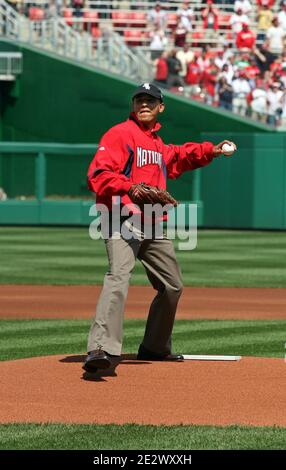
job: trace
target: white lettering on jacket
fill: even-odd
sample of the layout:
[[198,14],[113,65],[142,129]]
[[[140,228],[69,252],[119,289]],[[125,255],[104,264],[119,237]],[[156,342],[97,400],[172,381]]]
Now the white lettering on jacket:
[[157,164],[160,168],[162,165],[162,153],[151,150],[144,149],[140,147],[137,147],[136,164],[137,167],[141,167],[146,165]]

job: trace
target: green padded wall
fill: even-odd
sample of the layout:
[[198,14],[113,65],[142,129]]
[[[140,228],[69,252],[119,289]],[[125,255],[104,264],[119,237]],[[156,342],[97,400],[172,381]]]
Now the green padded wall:
[[200,171],[201,175],[202,199],[204,203],[204,225],[212,227],[255,228],[278,228],[282,229],[286,228],[286,167],[285,163],[286,157],[286,137],[284,133],[260,134],[255,134],[250,135],[240,134],[204,134],[205,138],[218,141],[225,137],[231,138],[237,143],[238,151],[232,158],[223,157],[213,162],[210,166]]

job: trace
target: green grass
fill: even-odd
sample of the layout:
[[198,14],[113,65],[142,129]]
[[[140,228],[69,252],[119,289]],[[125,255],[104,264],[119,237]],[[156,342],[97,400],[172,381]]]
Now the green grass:
[[[86,449],[141,450],[239,449],[286,449],[286,428],[258,427],[171,426],[107,425],[68,425],[67,424],[18,424],[0,425],[0,449]],[[57,285],[82,284],[100,284],[107,269],[107,262],[103,242],[90,240],[87,228],[22,228],[0,227],[0,284],[53,284]],[[198,248],[193,251],[181,251],[177,249],[178,241],[174,242],[185,285],[199,286],[276,287],[286,287],[286,232],[222,231],[200,231],[198,235]],[[286,321],[188,321],[178,320],[175,324],[173,350],[191,354],[225,354],[274,357],[282,358],[285,354]],[[85,354],[87,336],[91,321],[75,320],[1,320],[0,325],[0,360],[11,360],[42,355],[61,354],[70,355]],[[135,353],[144,334],[145,320],[127,320],[125,324],[124,352]],[[149,284],[144,270],[138,261],[131,284]]]
[[[204,320],[198,321],[178,320],[175,324],[174,331],[173,350],[187,354],[221,354],[251,356],[278,357],[283,358],[285,354],[286,322],[280,321],[226,321],[220,320],[212,321]],[[10,360],[28,357],[57,354],[84,354],[86,350],[86,343],[90,322],[81,320],[0,320],[0,360]],[[145,324],[144,320],[125,320],[124,330],[125,334],[124,339],[123,351],[127,353],[135,353],[143,337]]]
[[52,424],[11,424],[7,425],[0,425],[0,450],[39,449],[60,449],[123,450],[181,450],[216,449],[285,449],[286,443],[286,428],[272,427],[246,427],[234,426],[226,427],[204,426],[144,426],[129,424],[123,426],[113,425],[74,425]]
[[[96,241],[89,238],[88,228],[10,227],[0,227],[0,284],[53,284],[57,285],[82,284],[101,284],[107,268],[107,262],[103,240]],[[214,286],[225,287],[229,286],[246,287],[286,287],[286,232],[230,231],[198,231],[198,247],[192,251],[178,251],[178,240],[174,241],[178,260],[181,268],[185,285],[200,286]],[[143,267],[138,261],[132,277],[131,284],[149,284]]]

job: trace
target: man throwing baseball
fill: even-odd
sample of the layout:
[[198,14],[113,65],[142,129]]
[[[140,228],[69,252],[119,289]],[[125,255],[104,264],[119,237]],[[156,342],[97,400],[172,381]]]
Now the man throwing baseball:
[[178,178],[184,171],[191,171],[209,164],[214,158],[223,155],[222,146],[226,144],[236,149],[235,144],[226,140],[216,145],[210,142],[197,143],[189,142],[182,145],[165,144],[158,134],[160,127],[158,117],[165,109],[162,92],[157,87],[149,83],[144,83],[135,90],[132,99],[132,112],[127,120],[109,129],[103,136],[88,171],[88,186],[96,195],[96,201],[98,206],[107,208],[109,222],[112,218],[114,209],[120,207],[121,211],[120,224],[126,230],[115,233],[109,228],[108,235],[104,237],[109,265],[109,269],[104,278],[104,284],[97,304],[96,313],[90,329],[87,348],[88,354],[83,367],[89,373],[112,366],[112,357],[121,355],[123,332],[123,318],[130,277],[137,258],[144,266],[149,280],[156,292],[155,296],[150,306],[144,337],[139,347],[137,359],[155,361],[183,361],[182,355],[172,353],[171,338],[177,305],[182,292],[182,276],[176,259],[173,243],[165,235],[158,237],[153,229],[156,225],[167,217],[166,212],[158,223],[156,217],[149,219],[148,228],[152,227],[151,236],[146,237],[146,225],[129,224],[128,215],[136,213],[141,221],[148,205],[158,204],[172,206],[177,203],[166,190],[166,180]]

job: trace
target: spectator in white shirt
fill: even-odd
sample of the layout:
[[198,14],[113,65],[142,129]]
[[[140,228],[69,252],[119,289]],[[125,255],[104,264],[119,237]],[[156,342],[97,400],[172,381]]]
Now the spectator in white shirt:
[[237,34],[239,32],[242,30],[242,24],[244,23],[249,24],[249,19],[247,15],[243,14],[241,9],[238,9],[237,12],[233,13],[230,18],[230,23],[233,33]]
[[252,95],[252,100],[250,105],[251,109],[251,117],[256,120],[263,121],[261,122],[266,122],[267,114],[267,93],[263,86],[263,84],[260,84],[253,90]]
[[218,80],[223,77],[224,78],[225,78],[228,84],[232,84],[233,76],[234,76],[234,72],[232,66],[226,63],[227,64],[224,64],[221,71],[218,75]]
[[214,60],[216,66],[221,70],[225,62],[224,57],[224,51],[222,50],[218,50],[216,54],[216,56]]
[[227,43],[223,45],[223,57],[224,63],[226,63],[228,62],[230,58],[234,56],[234,53],[232,49],[232,45],[231,43],[229,44]]
[[282,53],[284,48],[284,42],[286,33],[283,29],[283,28],[279,26],[279,22],[277,17],[275,17],[272,21],[273,27],[269,28],[266,34],[266,37],[268,41],[269,47],[269,51],[273,54],[274,54],[278,55]]
[[280,125],[280,129],[286,130],[286,92],[284,91],[281,99],[282,111]]
[[283,93],[280,89],[280,85],[278,82],[274,82],[271,86],[267,93],[268,114],[267,123],[271,125],[276,126],[279,119],[280,119],[282,108],[282,101]]
[[248,107],[247,98],[250,92],[251,92],[251,88],[248,80],[244,72],[240,70],[238,78],[232,81],[233,93],[233,112],[244,116],[246,115],[247,107]]
[[189,63],[193,61],[195,55],[193,51],[192,52],[187,44],[182,48],[184,49],[179,49],[176,55],[177,59],[179,59],[180,62],[182,67],[179,73],[182,77],[185,77],[187,73],[187,67]]
[[234,11],[237,12],[238,10],[242,10],[242,13],[248,16],[251,12],[252,10],[252,6],[249,0],[236,0],[234,4]]
[[177,10],[177,14],[180,19],[181,22],[184,26],[189,33],[192,29],[192,23],[194,15],[193,9],[190,7],[189,2],[190,1],[184,1],[183,5]]
[[280,27],[285,31],[286,31],[286,0],[284,0],[281,5],[281,9],[277,16],[278,16],[279,24]]
[[165,49],[168,44],[168,39],[165,34],[163,30],[158,27],[155,27],[155,31],[150,32],[151,43],[150,41],[151,56],[152,60],[154,60],[161,56],[163,50]]
[[150,11],[148,15],[148,19],[151,24],[154,28],[159,27],[159,28],[164,30],[166,28],[167,22],[167,15],[161,8],[160,2],[155,5],[155,8]]

